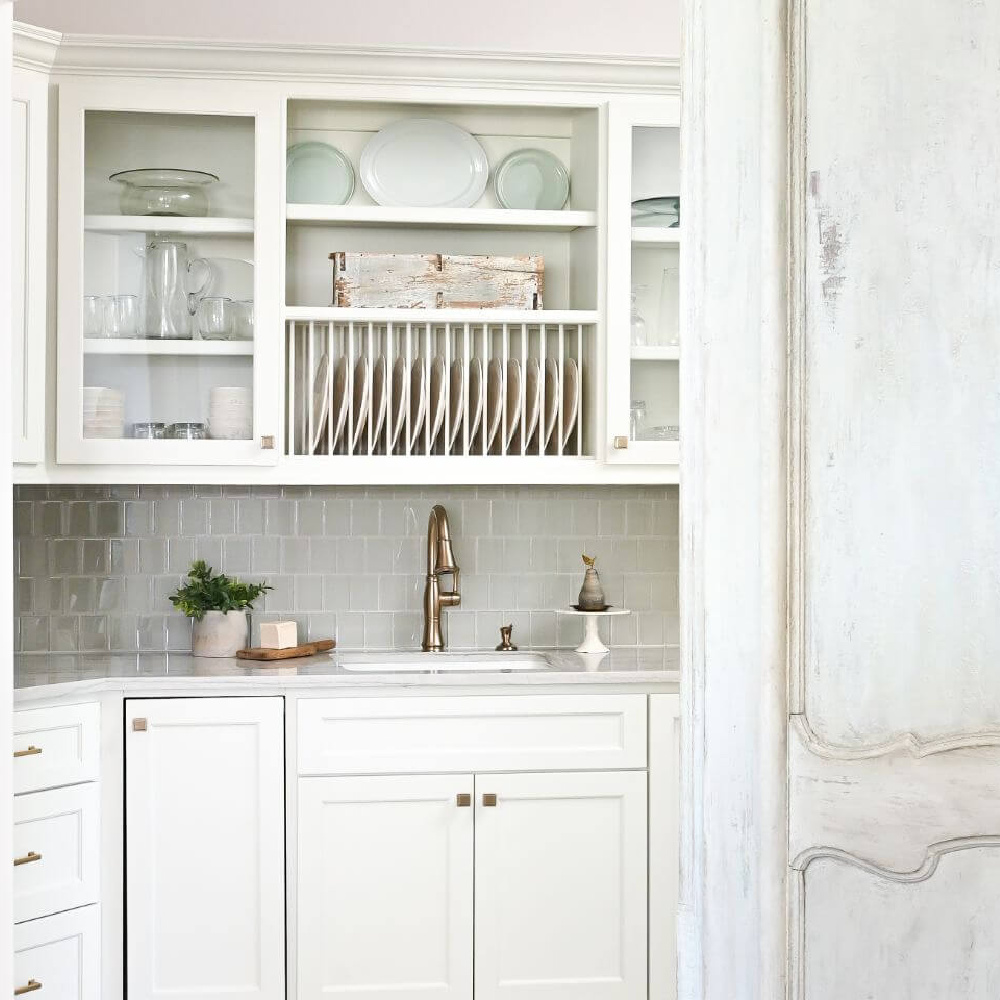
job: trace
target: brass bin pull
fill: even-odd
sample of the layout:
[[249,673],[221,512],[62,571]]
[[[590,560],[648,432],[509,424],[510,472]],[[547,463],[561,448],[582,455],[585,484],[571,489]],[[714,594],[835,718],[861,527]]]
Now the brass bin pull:
[[42,989],[43,984],[39,981],[30,978],[26,985],[20,987],[16,987],[13,992],[15,997],[24,995]]
[[19,857],[14,859],[13,864],[15,867],[42,860],[42,854],[30,850],[25,856]]
[[30,745],[26,748],[21,750],[17,750],[13,752],[13,757],[17,758],[40,754],[43,752],[42,748]]
[[484,793],[482,797],[482,805],[485,807],[497,807],[497,795],[494,793]]
[[471,807],[471,793],[458,793],[456,796],[456,805],[459,807]]

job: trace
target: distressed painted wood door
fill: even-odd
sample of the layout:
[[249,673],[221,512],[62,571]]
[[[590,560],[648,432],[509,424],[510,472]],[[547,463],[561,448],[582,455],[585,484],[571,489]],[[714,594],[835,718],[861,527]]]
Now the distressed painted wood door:
[[1000,24],[995,3],[978,0],[799,0],[793,7],[793,185],[792,456],[790,721],[788,726],[790,915],[789,995],[797,1000],[992,998],[1000,994],[1000,435]]

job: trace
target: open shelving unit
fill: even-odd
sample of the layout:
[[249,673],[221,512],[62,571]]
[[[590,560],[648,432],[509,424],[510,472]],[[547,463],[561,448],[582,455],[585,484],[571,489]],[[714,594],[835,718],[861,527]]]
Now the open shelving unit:
[[464,228],[489,230],[493,229],[548,230],[555,232],[570,232],[583,228],[594,228],[597,224],[597,212],[567,209],[556,211],[534,210],[516,210],[497,208],[400,208],[371,205],[347,205],[339,206],[300,204],[287,204],[285,217],[289,223],[325,225],[334,224],[374,227]]

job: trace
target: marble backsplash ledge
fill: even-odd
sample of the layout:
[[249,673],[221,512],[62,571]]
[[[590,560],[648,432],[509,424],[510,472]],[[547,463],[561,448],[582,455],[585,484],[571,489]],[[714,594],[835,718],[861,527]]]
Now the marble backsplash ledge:
[[416,647],[421,636],[427,517],[434,502],[448,508],[456,556],[462,570],[462,605],[446,612],[449,646],[493,648],[502,623],[514,622],[516,643],[541,649],[576,643],[581,622],[557,616],[553,609],[574,602],[584,572],[580,553],[595,554],[608,599],[635,612],[610,624],[610,643],[618,647],[672,645],[678,641],[678,496],[677,487],[477,487],[409,488],[134,486],[22,486],[15,489],[16,610],[17,648],[22,652],[190,650],[190,623],[167,600],[194,559],[203,558],[218,571],[268,582],[276,589],[259,603],[253,621],[296,619],[302,639],[336,635],[340,648]]

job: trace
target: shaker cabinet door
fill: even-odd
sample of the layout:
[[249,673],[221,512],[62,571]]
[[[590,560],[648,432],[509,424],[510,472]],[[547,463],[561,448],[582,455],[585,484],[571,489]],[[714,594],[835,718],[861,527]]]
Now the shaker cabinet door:
[[643,771],[488,775],[476,777],[475,1000],[645,1000],[647,984],[646,833],[647,775]]
[[283,698],[246,698],[133,699],[126,702],[127,975],[129,1000],[209,1000],[225,993],[227,1000],[284,1000],[284,900]]
[[473,779],[467,775],[305,778],[299,780],[298,907],[298,1000],[318,1000],[333,993],[343,1000],[406,1000],[410,998],[471,1000],[473,969]]

